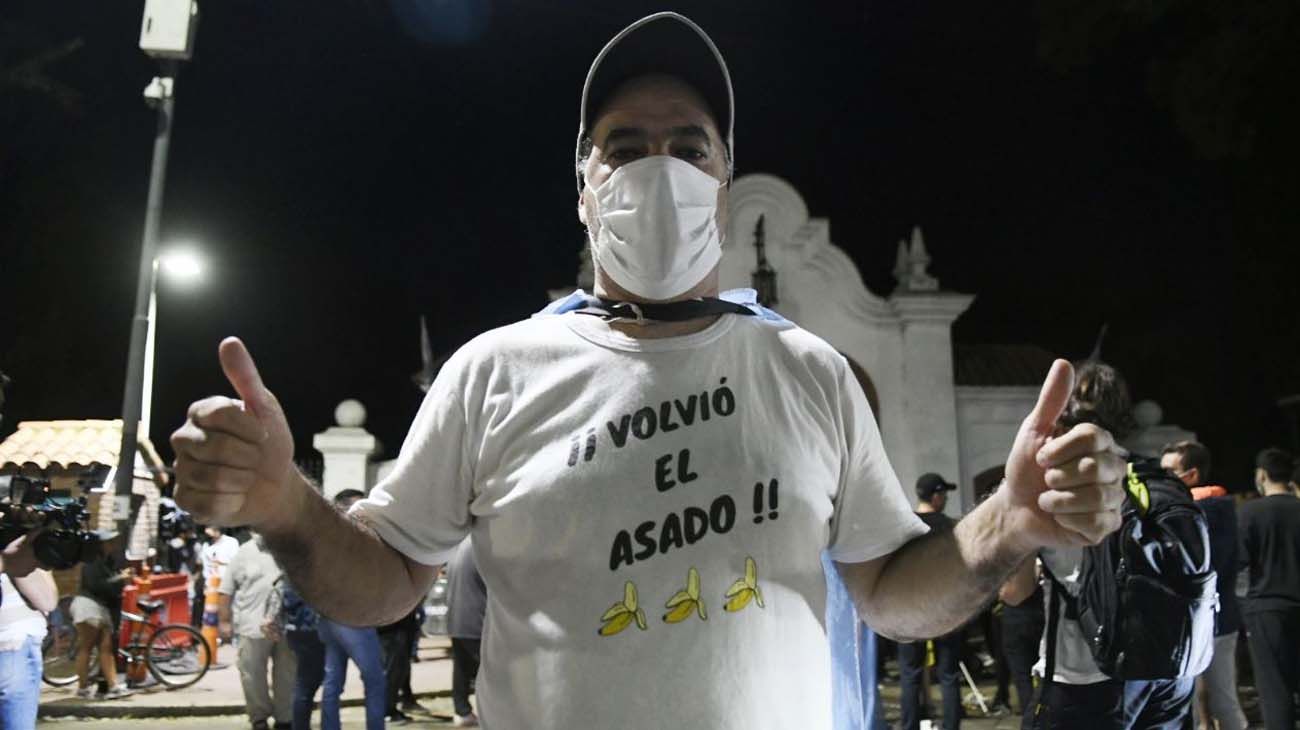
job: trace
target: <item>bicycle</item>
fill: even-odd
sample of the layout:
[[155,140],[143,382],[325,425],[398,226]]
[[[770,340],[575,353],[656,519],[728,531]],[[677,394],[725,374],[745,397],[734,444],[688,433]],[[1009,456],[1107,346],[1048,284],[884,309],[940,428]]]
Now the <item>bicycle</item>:
[[[178,689],[190,686],[200,680],[211,666],[212,658],[209,646],[198,630],[186,624],[158,624],[155,617],[165,604],[161,601],[141,600],[136,603],[141,613],[122,611],[122,620],[133,624],[127,645],[117,649],[118,656],[125,660],[128,678],[132,675],[131,668],[142,661],[150,676],[169,689]],[[75,630],[65,618],[67,611],[54,611],[50,618],[51,629],[43,643],[44,682],[53,686],[66,686],[77,681],[76,665],[77,643]],[[99,677],[98,648],[92,648],[90,654],[91,679]]]

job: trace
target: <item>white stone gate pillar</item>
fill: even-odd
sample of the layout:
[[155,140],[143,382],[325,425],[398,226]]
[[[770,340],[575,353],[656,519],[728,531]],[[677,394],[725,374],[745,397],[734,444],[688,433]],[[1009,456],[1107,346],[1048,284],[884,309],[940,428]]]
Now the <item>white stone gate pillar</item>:
[[377,439],[363,428],[366,415],[364,407],[358,400],[349,399],[340,403],[335,410],[336,425],[314,436],[313,447],[323,455],[322,489],[325,496],[332,499],[337,493],[345,489],[357,489],[368,493],[367,469],[370,457],[376,452],[378,445]]

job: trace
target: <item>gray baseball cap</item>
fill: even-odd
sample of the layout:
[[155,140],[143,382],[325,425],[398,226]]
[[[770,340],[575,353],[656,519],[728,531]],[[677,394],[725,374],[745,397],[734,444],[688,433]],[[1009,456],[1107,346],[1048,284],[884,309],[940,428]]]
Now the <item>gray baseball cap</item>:
[[[597,55],[588,72],[581,99],[580,120],[574,159],[581,161],[583,139],[595,125],[595,116],[618,86],[628,79],[647,74],[664,74],[679,78],[699,92],[709,106],[728,150],[728,177],[731,176],[734,157],[734,95],[728,69],[720,52],[710,37],[695,23],[681,14],[667,11],[653,14],[637,20],[616,34]],[[578,171],[578,186],[582,188],[582,176]]]

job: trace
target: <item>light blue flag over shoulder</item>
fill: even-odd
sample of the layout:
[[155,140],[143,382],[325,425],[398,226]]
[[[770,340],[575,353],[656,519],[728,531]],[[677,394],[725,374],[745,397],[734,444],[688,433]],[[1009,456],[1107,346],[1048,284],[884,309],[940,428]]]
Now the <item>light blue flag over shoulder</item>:
[[877,663],[875,633],[859,619],[854,606],[837,570],[827,554],[823,551],[822,562],[827,584],[826,627],[831,654],[833,718],[835,730],[886,730],[879,701],[876,671]]
[[[757,303],[756,290],[749,288],[738,288],[722,292],[717,298],[747,307],[760,319],[780,323],[789,323],[789,321],[776,312]],[[566,313],[590,306],[600,306],[600,299],[578,288],[570,294],[554,301],[532,316],[533,317]]]

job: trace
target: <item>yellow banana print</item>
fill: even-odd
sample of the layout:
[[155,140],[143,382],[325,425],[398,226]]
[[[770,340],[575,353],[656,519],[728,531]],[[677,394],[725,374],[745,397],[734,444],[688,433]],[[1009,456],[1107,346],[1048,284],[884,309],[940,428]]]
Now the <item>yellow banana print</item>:
[[617,615],[601,627],[598,632],[602,636],[611,636],[620,632],[628,626],[633,619],[634,615],[628,611]]
[[752,600],[762,609],[765,605],[757,581],[757,571],[756,564],[752,557],[747,556],[745,564],[745,576],[732,584],[725,593],[726,602],[725,609],[729,612],[736,612],[746,607]]
[[644,611],[638,604],[638,597],[636,587],[631,581],[626,581],[624,589],[624,596],[623,600],[612,605],[602,616],[600,620],[603,624],[597,633],[602,636],[612,636],[626,629],[634,621],[640,630],[647,630],[647,623]]
[[692,612],[697,613],[701,620],[707,620],[707,612],[701,597],[701,583],[699,573],[695,567],[690,567],[688,573],[687,587],[672,596],[665,605],[670,611],[663,616],[663,620],[668,623],[678,623],[690,616]]

